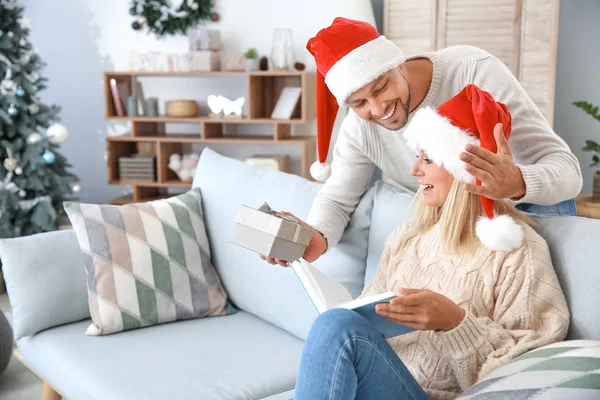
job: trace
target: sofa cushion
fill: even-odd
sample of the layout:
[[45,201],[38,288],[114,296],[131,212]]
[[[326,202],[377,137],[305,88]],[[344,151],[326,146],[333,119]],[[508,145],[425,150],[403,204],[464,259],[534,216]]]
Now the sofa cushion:
[[550,249],[552,261],[567,302],[571,315],[571,321],[567,339],[600,339],[600,319],[597,314],[600,309],[600,296],[598,290],[598,285],[600,281],[600,270],[599,266],[600,254],[600,220],[577,217],[533,216],[539,227],[539,233],[548,243]]
[[238,399],[257,399],[291,390],[295,384],[303,342],[286,332],[245,312],[241,311],[232,315],[183,321],[99,337],[84,336],[81,332],[90,321],[85,321],[48,330],[31,337],[24,338],[16,342],[26,362],[60,390],[68,399],[143,399],[147,400]]
[[600,398],[600,341],[582,340],[555,343],[533,350],[496,369],[457,398],[463,400],[532,399],[566,399],[591,400]]
[[[236,306],[278,326],[304,340],[316,315],[315,310],[291,269],[271,265],[260,259],[258,254],[230,243],[229,241],[237,211],[242,204],[255,208],[266,202],[276,211],[288,211],[302,219],[306,219],[314,198],[322,185],[298,176],[274,171],[267,171],[218,154],[207,147],[201,155],[192,186],[201,188],[207,229],[214,264],[232,303]],[[372,197],[364,195],[364,204],[359,205],[340,243],[314,265],[331,278],[342,283],[355,295],[359,295],[363,284],[369,221]]]
[[403,191],[383,182],[376,182],[368,244],[368,251],[364,284],[368,283],[372,279],[374,275],[386,242],[388,237],[396,227],[409,219],[412,215],[413,210],[411,205],[413,198],[413,194],[409,192]]
[[226,294],[210,261],[210,251],[204,224],[200,190],[192,189],[186,193],[166,199],[120,206],[65,202],[65,209],[76,232],[85,263],[90,310],[93,323],[85,333],[92,335],[106,334],[179,320],[222,315],[228,312]]
[[48,328],[90,318],[87,296],[84,262],[74,230],[63,230],[17,238],[0,240],[0,257],[13,317],[13,332],[16,340]]

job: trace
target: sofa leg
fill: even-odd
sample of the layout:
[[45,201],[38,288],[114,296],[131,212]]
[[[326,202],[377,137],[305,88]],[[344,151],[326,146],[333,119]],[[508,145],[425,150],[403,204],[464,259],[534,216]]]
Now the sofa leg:
[[60,400],[62,399],[61,395],[54,390],[48,383],[44,381],[43,383],[42,394],[42,400]]

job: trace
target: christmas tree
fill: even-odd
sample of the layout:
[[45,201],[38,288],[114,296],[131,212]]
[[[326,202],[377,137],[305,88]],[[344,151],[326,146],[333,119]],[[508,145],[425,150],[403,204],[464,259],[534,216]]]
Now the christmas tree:
[[57,150],[69,135],[64,126],[58,124],[60,108],[54,105],[47,106],[41,103],[38,93],[46,87],[47,80],[38,73],[45,65],[28,40],[31,22],[23,17],[23,8],[13,0],[0,0],[0,184],[0,238],[23,236],[57,229],[58,220],[64,213],[62,203],[66,200],[73,200],[73,192],[78,192],[81,188],[75,175],[67,171],[71,166]]

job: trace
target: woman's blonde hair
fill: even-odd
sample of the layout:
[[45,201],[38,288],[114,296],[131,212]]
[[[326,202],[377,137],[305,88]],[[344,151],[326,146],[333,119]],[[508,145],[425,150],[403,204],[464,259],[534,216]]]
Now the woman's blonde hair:
[[[479,195],[472,194],[463,189],[463,183],[455,179],[453,183],[443,206],[437,207],[432,207],[425,204],[421,188],[415,196],[414,227],[415,233],[422,233],[429,230],[439,222],[440,242],[445,251],[454,252],[460,250],[471,250],[479,246],[480,242],[476,234],[476,223],[479,217],[485,216]],[[532,220],[509,204],[502,201],[495,201],[495,215],[505,214],[511,216],[516,222],[520,222],[535,226]]]

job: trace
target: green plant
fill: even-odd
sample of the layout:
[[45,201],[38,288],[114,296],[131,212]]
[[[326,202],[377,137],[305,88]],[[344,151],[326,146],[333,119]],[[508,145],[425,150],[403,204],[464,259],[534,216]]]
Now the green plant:
[[[586,140],[586,144],[583,150],[588,151],[595,153],[592,157],[592,163],[589,167],[600,166],[600,144],[593,140]],[[586,101],[577,101],[572,104],[581,109],[592,117],[598,121],[600,121],[600,116],[599,107],[592,104]]]
[[256,59],[258,58],[258,54],[255,48],[251,48],[247,50],[245,57],[248,59]]

